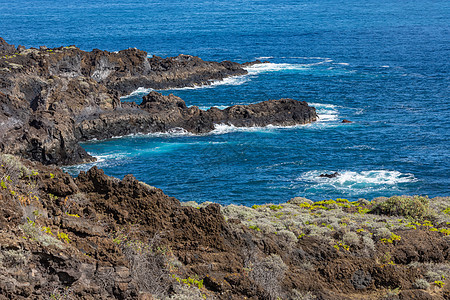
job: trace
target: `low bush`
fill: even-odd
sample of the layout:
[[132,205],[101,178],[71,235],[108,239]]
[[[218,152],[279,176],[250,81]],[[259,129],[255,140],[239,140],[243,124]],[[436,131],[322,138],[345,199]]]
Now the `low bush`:
[[20,226],[25,236],[23,237],[36,241],[45,247],[51,246],[53,245],[61,249],[64,248],[63,243],[52,235],[51,230],[49,234],[49,227],[42,227],[38,225],[34,222],[28,219],[27,223]]
[[16,250],[10,249],[12,250],[6,250],[0,251],[0,265],[7,268],[13,268],[15,267],[20,269],[21,268],[25,265],[27,264],[28,258],[27,253],[23,250]]
[[429,207],[429,201],[428,197],[416,196],[393,196],[382,202],[379,202],[369,213],[388,215],[389,216],[401,216],[413,219],[420,220],[431,217],[432,213]]
[[155,235],[147,244],[137,240],[129,239],[127,235],[122,234],[119,238],[114,239],[114,242],[118,244],[128,261],[129,261],[131,274],[137,284],[140,291],[148,292],[155,296],[162,297],[166,296],[174,281],[170,272],[170,251],[159,245],[160,239],[158,235]]
[[417,289],[423,289],[425,290],[429,288],[430,284],[424,279],[418,279],[413,283],[413,287]]
[[261,260],[257,260],[252,263],[249,267],[250,271],[250,278],[263,288],[268,294],[271,299],[277,299],[280,293],[280,282],[284,280],[285,273],[288,267],[278,255],[273,254]]
[[350,246],[359,246],[360,244],[360,238],[357,233],[353,232],[348,232],[344,234],[342,239],[344,243]]

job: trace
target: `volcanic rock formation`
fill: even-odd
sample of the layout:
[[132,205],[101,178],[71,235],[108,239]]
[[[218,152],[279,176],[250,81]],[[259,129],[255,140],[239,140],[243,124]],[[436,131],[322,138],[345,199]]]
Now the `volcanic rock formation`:
[[209,84],[214,80],[221,80],[230,76],[245,75],[247,71],[240,64],[228,61],[219,63],[204,61],[197,57],[182,55],[168,58],[154,57],[148,58],[146,52],[135,49],[129,49],[113,53],[96,49],[90,52],[85,52],[73,46],[50,49],[43,47],[39,49],[20,47],[16,48],[0,39],[0,151],[19,155],[48,164],[73,164],[93,160],[77,142],[95,138],[100,139],[121,135],[162,131],[180,128],[193,133],[205,133],[214,129],[214,125],[222,123],[237,126],[291,125],[308,123],[316,120],[315,109],[302,102],[286,99],[271,101],[245,106],[240,105],[228,108],[222,111],[214,107],[205,112],[195,107],[189,107],[179,98],[172,95],[163,96],[154,92],[150,93],[139,106],[133,103],[122,103],[119,98],[141,87],[155,89],[164,89]]

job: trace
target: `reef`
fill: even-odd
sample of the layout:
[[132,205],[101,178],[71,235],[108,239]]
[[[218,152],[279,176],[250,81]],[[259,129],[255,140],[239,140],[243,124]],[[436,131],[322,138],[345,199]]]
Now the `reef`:
[[228,77],[248,74],[243,65],[228,61],[212,62],[188,55],[165,58],[155,56],[148,58],[146,52],[136,49],[128,49],[114,53],[95,49],[90,52],[83,51],[74,46],[54,48],[41,47],[37,49],[10,45],[0,38],[0,147],[1,152],[14,154],[47,164],[66,165],[86,162],[94,160],[78,143],[90,139],[103,139],[121,135],[177,130],[182,129],[196,134],[209,132],[218,124],[241,126],[292,125],[312,123],[317,117],[315,110],[304,102],[289,99],[273,100],[251,105],[238,105],[222,110],[215,108],[203,111],[196,107],[189,107],[179,98],[172,95],[166,97],[153,91],[144,98],[142,104],[122,103],[120,98],[141,87],[149,89],[164,89],[205,85]]

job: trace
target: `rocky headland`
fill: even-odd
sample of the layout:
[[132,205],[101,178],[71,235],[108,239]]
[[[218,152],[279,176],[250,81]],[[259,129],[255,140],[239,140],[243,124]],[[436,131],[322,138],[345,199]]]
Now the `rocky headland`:
[[167,131],[181,129],[197,134],[211,131],[217,123],[239,126],[293,125],[314,122],[317,117],[315,109],[302,102],[290,99],[272,100],[256,104],[235,106],[222,110],[215,108],[204,111],[196,107],[187,107],[183,100],[172,95],[166,96],[153,92],[146,96],[140,105],[120,102],[120,97],[128,94],[140,87],[155,89],[165,89],[210,84],[215,80],[221,80],[227,77],[248,74],[243,65],[229,61],[215,62],[204,61],[197,57],[186,55],[164,58],[154,56],[148,59],[146,52],[134,48],[113,53],[96,49],[88,53],[72,46],[49,49],[45,46],[39,49],[11,46],[0,38],[0,146],[1,152],[14,154],[47,164],[63,165],[80,163],[94,160],[78,143],[90,139],[103,139],[121,135]]

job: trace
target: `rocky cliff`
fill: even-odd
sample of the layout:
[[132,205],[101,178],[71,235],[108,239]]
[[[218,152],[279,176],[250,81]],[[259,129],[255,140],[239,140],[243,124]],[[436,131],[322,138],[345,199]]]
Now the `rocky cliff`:
[[145,97],[141,105],[122,103],[119,97],[130,93],[139,87],[162,89],[208,84],[213,80],[221,80],[230,76],[243,75],[247,73],[240,64],[226,61],[220,63],[204,61],[197,57],[182,55],[168,58],[154,57],[148,58],[146,52],[135,49],[129,49],[113,53],[96,49],[88,53],[72,46],[49,49],[45,47],[38,49],[12,46],[0,39],[0,151],[19,155],[47,164],[72,164],[94,160],[79,146],[79,141],[95,138],[100,139],[120,135],[170,130],[178,127],[194,133],[203,133],[213,130],[215,124],[223,123],[238,126],[292,125],[308,123],[317,120],[315,110],[304,102],[285,99],[246,106],[236,106],[222,111],[215,108],[205,111],[192,107],[188,108],[182,100],[174,96],[163,96],[154,92]]

